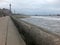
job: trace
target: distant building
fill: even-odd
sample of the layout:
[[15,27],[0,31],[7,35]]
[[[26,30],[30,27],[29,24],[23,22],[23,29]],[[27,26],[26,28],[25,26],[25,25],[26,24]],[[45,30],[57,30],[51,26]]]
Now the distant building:
[[0,16],[4,16],[11,15],[13,13],[9,10],[4,8],[2,9],[0,9]]

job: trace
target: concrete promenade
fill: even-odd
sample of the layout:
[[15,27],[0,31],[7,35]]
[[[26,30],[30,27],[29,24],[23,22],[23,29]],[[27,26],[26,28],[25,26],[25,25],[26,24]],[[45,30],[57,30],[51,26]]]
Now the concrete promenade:
[[17,29],[13,23],[9,16],[5,16],[7,17],[0,17],[0,45],[26,45],[24,41],[21,37],[17,30]]

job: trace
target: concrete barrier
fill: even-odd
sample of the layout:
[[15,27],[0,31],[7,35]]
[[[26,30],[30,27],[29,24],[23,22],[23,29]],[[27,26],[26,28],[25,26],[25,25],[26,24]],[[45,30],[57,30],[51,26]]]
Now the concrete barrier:
[[22,36],[22,37],[25,41],[27,45],[60,45],[60,36],[59,36],[48,31],[45,31],[46,29],[41,28],[34,25],[28,23],[24,21],[17,19],[14,17],[12,17],[12,21],[13,20],[15,24],[18,29],[18,30]]

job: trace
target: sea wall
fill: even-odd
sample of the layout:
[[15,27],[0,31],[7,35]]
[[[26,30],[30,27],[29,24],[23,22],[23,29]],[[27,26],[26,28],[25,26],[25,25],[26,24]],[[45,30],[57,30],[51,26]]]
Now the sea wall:
[[60,45],[60,36],[59,36],[48,31],[45,31],[47,30],[40,27],[38,27],[34,25],[19,19],[15,18],[16,17],[11,17],[13,21],[18,29],[19,32],[26,43],[28,45]]

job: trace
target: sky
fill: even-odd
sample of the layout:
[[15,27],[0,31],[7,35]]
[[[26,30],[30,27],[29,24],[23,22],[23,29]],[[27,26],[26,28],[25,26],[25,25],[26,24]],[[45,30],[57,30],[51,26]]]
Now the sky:
[[12,6],[12,11],[14,12],[15,10],[15,13],[18,13],[31,15],[42,15],[55,14],[60,14],[60,0],[0,0],[0,8],[8,8],[9,10],[9,5],[11,2]]

